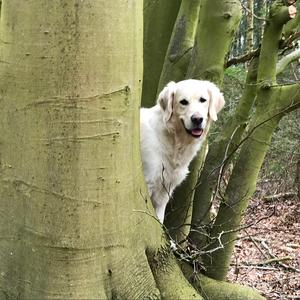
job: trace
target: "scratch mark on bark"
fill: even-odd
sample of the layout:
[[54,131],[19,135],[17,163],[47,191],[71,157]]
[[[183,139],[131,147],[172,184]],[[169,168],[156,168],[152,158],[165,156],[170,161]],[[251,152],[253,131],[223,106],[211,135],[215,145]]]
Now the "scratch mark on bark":
[[120,126],[122,123],[121,121],[113,119],[97,119],[93,120],[74,120],[58,121],[53,123],[73,124],[75,123],[84,124],[92,124],[99,123],[112,124],[116,126]]
[[130,89],[127,85],[124,88],[100,95],[99,94],[86,97],[61,96],[55,96],[51,98],[44,99],[36,101],[33,102],[28,104],[23,107],[18,109],[18,111],[21,111],[44,105],[50,105],[54,107],[68,106],[76,108],[84,108],[77,106],[81,103],[89,103],[93,101],[101,100],[105,99],[111,101],[110,97],[115,95],[116,94],[120,94],[125,93],[123,94],[128,95],[130,93]]
[[[122,244],[117,244],[113,245],[104,245],[85,247],[77,247],[70,245],[64,245],[66,246],[60,245],[49,245],[46,247],[64,251],[77,251],[96,250],[100,249],[119,248],[126,248],[126,246]],[[70,259],[69,256],[66,260],[70,261],[71,260],[80,260],[80,258],[76,258]]]
[[25,181],[18,179],[9,179],[5,178],[7,179],[0,179],[4,182],[12,184],[15,188],[16,190],[20,192],[25,193],[25,195],[30,195],[31,191],[35,191],[41,193],[49,195],[52,195],[63,200],[69,200],[67,201],[86,203],[91,204],[102,205],[104,204],[96,200],[78,198],[74,197],[61,193],[60,193],[34,185]]
[[4,41],[4,40],[0,38],[0,42],[4,44],[13,44],[10,42]]
[[75,142],[79,142],[87,140],[100,140],[105,137],[111,137],[114,139],[121,137],[119,132],[107,132],[109,133],[105,133],[88,136],[81,136],[70,138],[72,137],[58,137],[47,139],[39,139],[47,144],[49,144],[53,142],[60,141]]

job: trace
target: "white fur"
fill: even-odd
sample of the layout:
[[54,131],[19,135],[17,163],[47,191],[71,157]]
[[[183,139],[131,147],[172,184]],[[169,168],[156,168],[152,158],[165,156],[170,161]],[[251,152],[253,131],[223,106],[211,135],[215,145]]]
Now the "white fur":
[[[163,89],[159,95],[156,105],[148,109],[142,108],[140,112],[141,150],[144,174],[152,202],[159,220],[163,223],[165,210],[167,204],[173,192],[174,188],[182,182],[188,173],[188,167],[191,161],[201,146],[206,135],[209,126],[210,120],[217,120],[217,114],[225,104],[223,96],[215,85],[212,82],[189,79],[177,83],[171,82]],[[201,125],[195,125],[191,119],[192,115],[203,119]],[[203,128],[203,134],[199,137],[195,137],[191,135],[191,129],[195,134]],[[189,103],[186,105],[179,103],[184,99]],[[206,99],[205,103],[200,102],[200,98]]]

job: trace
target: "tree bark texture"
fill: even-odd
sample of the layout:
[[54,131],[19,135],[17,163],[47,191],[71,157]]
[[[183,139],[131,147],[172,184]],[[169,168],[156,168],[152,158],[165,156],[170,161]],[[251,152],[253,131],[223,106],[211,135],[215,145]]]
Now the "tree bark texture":
[[200,9],[199,22],[196,35],[195,46],[193,50],[192,56],[187,73],[187,78],[206,79],[220,85],[223,80],[225,59],[230,47],[241,16],[241,6],[239,1],[227,1],[207,0],[203,0]]
[[[140,1],[23,1],[12,0],[3,2],[1,22],[0,117],[0,192],[1,196],[0,209],[0,299],[138,299],[145,298],[160,299],[160,294],[145,254],[145,248],[156,249],[161,242],[161,232],[157,223],[134,210],[146,210],[145,202],[141,195],[147,195],[143,179],[139,154],[139,121],[138,111],[142,73],[142,9]],[[120,163],[127,161],[127,167]]]
[[145,107],[150,107],[154,105],[156,98],[156,93],[158,86],[162,69],[163,68],[164,60],[169,43],[175,21],[181,4],[181,0],[144,0],[144,51],[143,55],[144,59],[144,73],[143,78],[142,101],[142,105]]
[[195,275],[194,271],[192,267],[182,262],[181,266],[182,270],[185,275],[196,289],[201,291],[203,295],[204,300],[209,300],[213,299],[220,300],[264,300],[265,298],[259,294],[256,290],[248,287],[222,281],[215,280],[202,275],[203,274]]
[[195,35],[197,27],[200,7],[202,0],[182,0],[180,8],[173,30],[165,58],[164,63],[160,77],[157,93],[158,94],[169,81],[174,81],[176,82],[182,80],[186,77],[187,70],[190,60],[195,40]]

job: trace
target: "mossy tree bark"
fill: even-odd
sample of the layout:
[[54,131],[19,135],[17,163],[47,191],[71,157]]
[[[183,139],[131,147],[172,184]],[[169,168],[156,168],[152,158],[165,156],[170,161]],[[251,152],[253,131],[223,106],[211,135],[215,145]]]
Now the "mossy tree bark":
[[212,253],[206,256],[205,262],[206,274],[210,277],[220,280],[224,279],[228,270],[235,240],[238,232],[242,229],[241,221],[247,207],[250,198],[254,192],[258,175],[271,141],[272,136],[281,118],[288,112],[300,106],[300,85],[294,85],[283,87],[274,87],[270,89],[263,89],[258,91],[258,103],[256,113],[249,127],[249,135],[247,140],[243,145],[237,161],[234,168],[227,187],[215,221],[211,233],[208,250],[215,249]]
[[[206,240],[207,234],[206,227],[212,222],[208,213],[211,206],[211,199],[215,196],[214,193],[218,181],[234,157],[233,152],[239,145],[249,119],[252,107],[256,98],[257,87],[257,78],[258,58],[254,57],[249,65],[244,92],[237,106],[234,116],[223,126],[223,130],[219,136],[213,142],[210,147],[198,185],[195,191],[194,202],[193,217],[192,221],[193,229],[190,235],[194,243],[200,248],[206,245]],[[272,70],[274,79],[291,61],[289,54],[281,60],[282,64],[277,63],[276,72],[274,66]],[[277,58],[278,43],[275,38],[270,48]],[[291,29],[295,24],[294,19],[288,22],[284,27]],[[274,33],[269,33],[269,39],[272,39]],[[268,63],[262,68],[269,68]],[[265,54],[270,56],[270,51]]]
[[190,60],[195,40],[196,29],[197,29],[200,6],[202,0],[182,0],[180,8],[173,30],[165,58],[158,86],[157,95],[169,81],[175,81],[175,82],[185,79]]
[[236,284],[215,280],[201,274],[196,274],[191,266],[184,263],[182,263],[181,268],[186,277],[190,280],[191,283],[199,292],[200,290],[203,295],[204,300],[208,300],[212,299],[223,300],[265,300],[265,298],[256,291],[254,289]]
[[199,22],[196,35],[195,46],[192,55],[187,74],[187,78],[193,78],[205,80],[209,80],[217,84],[222,84],[224,73],[224,67],[226,56],[229,50],[241,16],[241,6],[239,1],[231,1],[203,0],[200,9]]
[[143,54],[144,60],[144,73],[143,78],[142,101],[142,105],[145,107],[151,107],[155,102],[156,93],[158,86],[166,52],[168,47],[173,28],[181,2],[181,0],[144,0],[144,50]]
[[[175,299],[175,285],[180,290],[177,299],[202,299],[183,276],[172,255],[168,252],[160,262],[161,269],[156,267],[155,260],[161,257],[158,251],[164,243],[163,233],[158,223],[142,211],[154,214],[151,205],[145,203],[146,191],[143,179],[139,154],[139,116],[138,112],[142,71],[142,1],[67,1],[63,6],[61,1],[24,1],[10,0],[3,3],[0,29],[1,41],[0,132],[0,216],[0,298],[13,299]],[[126,169],[120,162],[127,162]],[[168,289],[164,287],[166,281],[169,285]]]

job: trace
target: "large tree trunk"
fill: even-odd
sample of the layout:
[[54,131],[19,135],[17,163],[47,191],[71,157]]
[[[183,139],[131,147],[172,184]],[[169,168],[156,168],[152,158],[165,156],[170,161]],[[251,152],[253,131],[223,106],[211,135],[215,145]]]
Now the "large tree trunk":
[[1,89],[0,192],[1,196],[0,243],[0,284],[1,298],[12,299],[202,299],[183,275],[172,254],[166,248],[160,224],[152,216],[154,212],[147,195],[142,177],[141,162],[139,155],[139,124],[138,111],[140,94],[142,55],[142,11],[141,2],[134,1],[94,2],[74,2],[61,5],[61,1],[41,1],[21,2],[14,0],[4,3],[1,21]]
[[[147,195],[143,183],[139,150],[139,133],[138,111],[142,73],[142,3],[138,1],[66,1],[25,1],[10,0],[3,3],[1,22],[1,90],[0,184],[1,204],[0,233],[0,299],[136,299],[147,298],[158,299],[160,294],[145,254],[146,247],[151,253],[160,245],[161,233],[159,226],[150,218],[134,210],[146,210],[145,201],[141,195]],[[126,161],[127,167],[120,163]],[[152,212],[150,203],[147,208]]]

